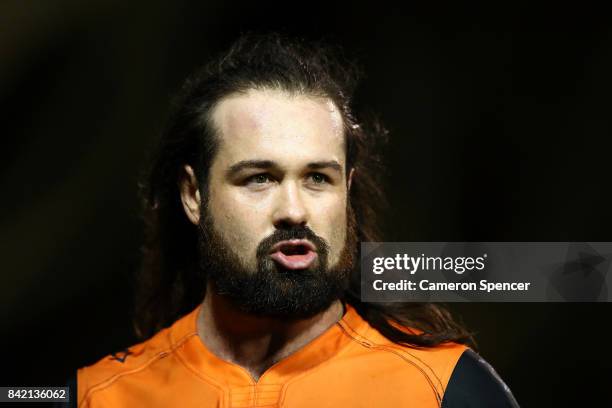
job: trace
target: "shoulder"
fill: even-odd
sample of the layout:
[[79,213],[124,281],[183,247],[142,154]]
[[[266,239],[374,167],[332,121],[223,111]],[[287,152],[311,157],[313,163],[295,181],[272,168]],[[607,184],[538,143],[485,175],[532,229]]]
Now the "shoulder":
[[[412,393],[422,391],[427,399],[433,389],[439,404],[441,402],[449,380],[461,355],[469,348],[465,345],[450,342],[431,347],[419,347],[395,343],[386,337],[366,322],[362,321],[352,325],[346,325],[345,333],[352,338],[356,344],[350,348],[352,355],[358,354],[364,356],[369,370],[384,373],[384,377],[390,382],[400,384],[404,387],[409,387]],[[404,329],[416,333],[413,329],[405,328]]]
[[[449,376],[461,355],[468,347],[464,345],[452,342],[445,343],[432,347],[420,347],[397,343],[389,339],[381,332],[382,328],[372,324],[358,313],[354,306],[348,303],[346,314],[339,323],[346,335],[352,338],[354,342],[360,344],[362,352],[375,352],[379,355],[387,355],[397,361],[402,361],[410,365],[426,366],[430,370],[436,371],[437,377]],[[389,325],[408,334],[417,335],[421,332],[413,327],[401,326],[389,321]]]
[[503,381],[490,364],[472,350],[468,349],[463,352],[454,369],[449,381],[444,397],[442,407],[449,408],[461,407],[465,408],[496,407],[506,407],[510,408],[519,406],[509,388]]
[[77,399],[79,406],[83,405],[94,393],[109,388],[126,377],[154,370],[156,363],[175,351],[185,341],[195,333],[182,332],[179,337],[175,326],[185,325],[184,321],[189,315],[178,320],[172,327],[162,330],[148,340],[117,352],[111,353],[90,366],[83,367],[77,370]]
[[[421,347],[399,344],[392,341],[383,335],[375,328],[366,323],[364,329],[360,331],[363,342],[368,348],[385,352],[390,352],[399,356],[408,357],[411,362],[416,361],[428,366],[438,372],[445,374],[450,375],[456,363],[464,351],[469,348],[465,345],[452,342],[445,343],[430,347]],[[401,328],[415,334],[418,330],[405,327]]]
[[77,380],[78,400],[80,404],[89,397],[92,393],[110,386],[121,377],[145,370],[172,348],[172,344],[168,337],[168,330],[163,330],[150,339],[120,351],[109,354],[95,363],[89,366],[83,367],[77,370]]

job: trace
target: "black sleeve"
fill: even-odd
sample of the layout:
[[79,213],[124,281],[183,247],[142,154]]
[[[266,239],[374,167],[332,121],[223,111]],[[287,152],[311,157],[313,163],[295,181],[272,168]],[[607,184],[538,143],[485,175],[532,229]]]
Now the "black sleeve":
[[519,406],[516,400],[509,389],[491,366],[481,357],[473,351],[469,349],[462,354],[455,367],[448,384],[442,403],[442,408],[490,408],[494,407],[505,408],[515,408]]

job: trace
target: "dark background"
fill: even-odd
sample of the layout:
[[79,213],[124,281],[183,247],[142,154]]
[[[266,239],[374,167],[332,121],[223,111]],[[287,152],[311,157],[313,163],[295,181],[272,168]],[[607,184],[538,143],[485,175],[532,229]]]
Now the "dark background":
[[[391,131],[388,182],[390,207],[385,225],[389,241],[612,241],[610,162],[611,157],[612,31],[609,14],[599,9],[496,2],[486,7],[451,6],[437,3],[431,7],[323,3],[238,4],[214,1],[186,3],[170,2],[127,6],[120,1],[3,1],[0,5],[0,86],[1,116],[0,203],[2,385],[59,385],[78,368],[135,342],[130,325],[132,274],[138,266],[141,231],[137,185],[139,173],[166,117],[170,98],[185,76],[212,54],[226,47],[240,31],[273,29],[314,39],[324,37],[343,46],[349,54],[359,59],[367,75],[356,100],[360,111],[377,113]],[[594,406],[609,402],[610,362],[608,339],[611,304],[456,304],[450,306],[478,335],[479,351],[500,373],[523,406]]]

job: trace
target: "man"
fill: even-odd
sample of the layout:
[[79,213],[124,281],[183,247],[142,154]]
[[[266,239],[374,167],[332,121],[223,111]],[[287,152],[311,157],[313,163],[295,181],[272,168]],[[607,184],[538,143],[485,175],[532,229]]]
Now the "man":
[[511,394],[492,369],[464,344],[471,336],[440,307],[432,304],[369,304],[359,301],[358,242],[381,240],[376,230],[376,206],[382,198],[376,167],[381,161],[373,149],[385,131],[358,122],[351,110],[354,71],[333,50],[273,35],[247,35],[238,40],[229,50],[187,81],[163,137],[147,183],[145,217],[148,223],[137,324],[137,333],[150,339],[78,371],[78,403],[84,407],[114,406],[247,407],[362,407],[517,406]]

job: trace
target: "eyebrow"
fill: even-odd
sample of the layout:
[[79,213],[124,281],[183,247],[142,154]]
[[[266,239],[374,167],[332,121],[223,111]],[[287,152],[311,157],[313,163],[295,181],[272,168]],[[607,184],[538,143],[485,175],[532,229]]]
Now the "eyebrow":
[[269,160],[244,160],[231,165],[225,174],[229,177],[232,177],[241,171],[245,169],[250,169],[254,168],[261,169],[267,169],[271,168],[275,166],[274,162]]
[[[225,175],[230,178],[245,169],[268,169],[276,167],[280,167],[275,162],[268,160],[243,160],[230,166]],[[308,163],[307,166],[309,169],[316,170],[328,168],[335,170],[342,173],[342,167],[336,160],[331,160],[329,161],[320,161]]]
[[334,160],[329,160],[331,161],[322,161],[309,163],[307,166],[310,169],[316,170],[320,169],[329,168],[337,171],[341,173],[342,173],[342,167],[338,162]]

